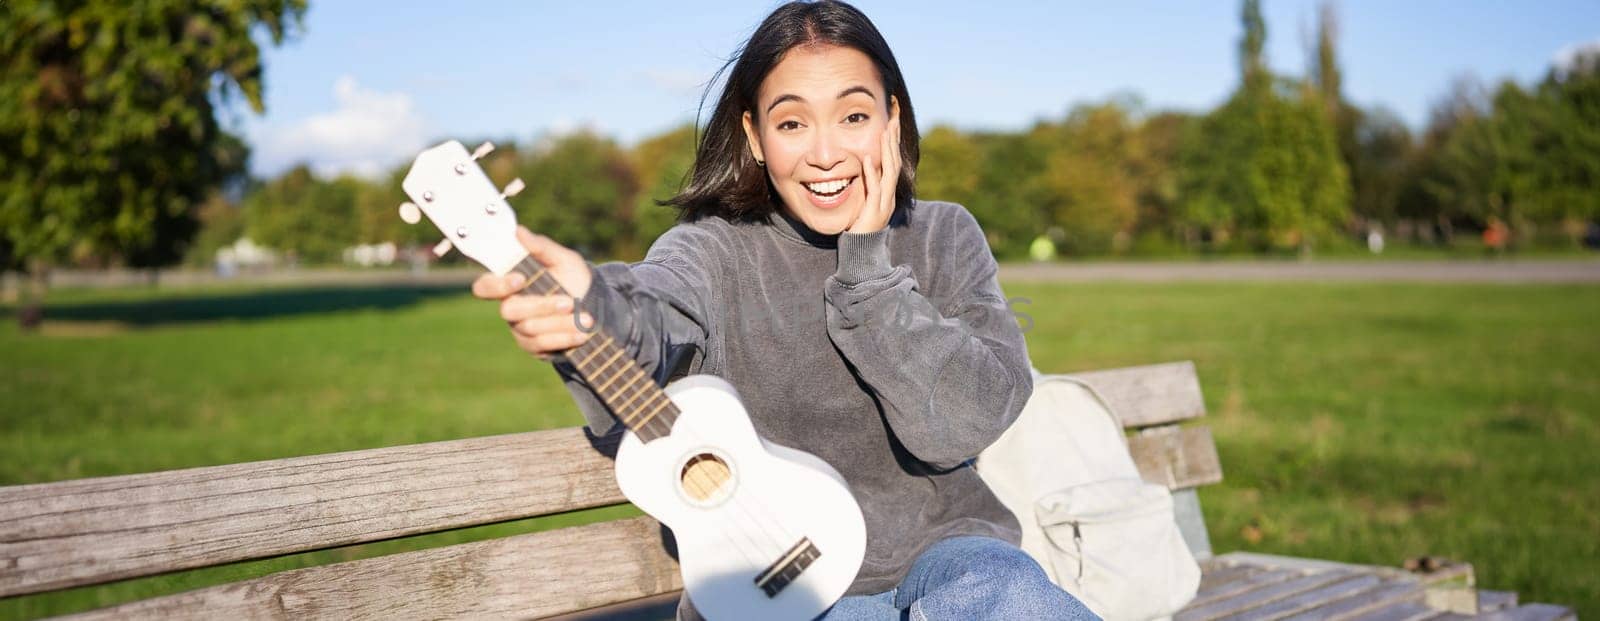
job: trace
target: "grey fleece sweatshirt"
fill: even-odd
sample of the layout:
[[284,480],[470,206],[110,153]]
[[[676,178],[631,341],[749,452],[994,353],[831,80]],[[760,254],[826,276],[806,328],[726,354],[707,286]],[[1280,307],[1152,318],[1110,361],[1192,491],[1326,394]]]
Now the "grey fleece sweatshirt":
[[[717,375],[736,387],[757,432],[769,441],[813,453],[842,473],[865,515],[868,550],[850,595],[884,592],[898,585],[915,558],[936,540],[957,535],[984,535],[1018,543],[1017,521],[979,478],[970,462],[1014,421],[1032,392],[1031,367],[1022,334],[996,280],[997,266],[978,223],[963,207],[950,203],[918,201],[898,207],[886,229],[866,234],[821,235],[780,211],[760,221],[735,223],[716,216],[677,225],[657,239],[642,262],[595,265],[593,285],[581,303],[661,385],[681,371]],[[595,434],[614,432],[615,418],[566,363],[555,365]]]

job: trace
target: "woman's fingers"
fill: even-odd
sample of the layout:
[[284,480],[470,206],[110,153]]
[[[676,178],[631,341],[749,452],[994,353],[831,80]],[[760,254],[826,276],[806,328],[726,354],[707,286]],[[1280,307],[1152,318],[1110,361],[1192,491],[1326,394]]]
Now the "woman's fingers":
[[514,331],[513,335],[518,347],[538,357],[542,360],[549,360],[551,354],[558,353],[579,346],[588,340],[589,335],[580,333],[562,334],[546,333],[531,337],[519,334]]
[[898,172],[902,165],[902,154],[899,147],[901,143],[901,128],[896,115],[896,119],[892,120],[891,123],[893,130],[893,135],[890,142],[890,152],[893,159],[895,171]]
[[525,295],[508,297],[502,300],[500,307],[500,312],[502,319],[512,322],[534,317],[558,314],[569,316],[574,307],[574,299],[564,295]]
[[483,299],[501,299],[518,292],[526,285],[526,279],[519,273],[513,272],[503,276],[486,273],[474,280],[471,290],[474,296]]
[[536,262],[547,270],[557,283],[570,294],[579,297],[586,295],[592,279],[588,264],[581,254],[545,236],[533,234],[524,227],[519,226],[517,232],[518,239]]
[[519,226],[517,232],[518,239],[533,258],[542,265],[548,267],[557,266],[568,261],[577,253],[561,245],[546,236],[534,234],[524,227]]
[[879,184],[880,188],[879,207],[883,212],[882,217],[887,221],[888,214],[892,212],[894,201],[894,193],[897,185],[898,175],[898,124],[891,122],[882,137],[883,162],[882,178]]
[[852,229],[858,223],[869,221],[874,218],[880,190],[880,175],[874,157],[869,155],[865,157],[863,176],[866,191],[865,198],[861,213],[857,215],[856,222],[852,224]]
[[513,332],[526,337],[533,337],[545,334],[586,334],[593,325],[592,317],[586,313],[582,313],[576,318],[569,314],[563,315],[551,315],[529,318],[518,321],[508,322]]
[[591,337],[595,327],[595,320],[588,313],[574,313],[578,303],[575,297],[586,294],[592,281],[591,269],[581,254],[542,235],[536,235],[518,226],[517,238],[532,259],[544,269],[532,275],[533,282],[516,272],[502,276],[487,273],[474,280],[471,290],[476,297],[500,301],[499,314],[507,323],[518,347],[543,360],[551,360],[550,355],[582,345]]

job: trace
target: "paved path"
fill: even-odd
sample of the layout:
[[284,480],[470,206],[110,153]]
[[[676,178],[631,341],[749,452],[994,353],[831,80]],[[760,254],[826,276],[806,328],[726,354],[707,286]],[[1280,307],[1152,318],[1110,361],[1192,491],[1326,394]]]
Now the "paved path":
[[1015,282],[1162,281],[1358,281],[1523,283],[1600,283],[1600,259],[1564,260],[1346,261],[1235,261],[1018,263],[1001,265],[1000,278]]

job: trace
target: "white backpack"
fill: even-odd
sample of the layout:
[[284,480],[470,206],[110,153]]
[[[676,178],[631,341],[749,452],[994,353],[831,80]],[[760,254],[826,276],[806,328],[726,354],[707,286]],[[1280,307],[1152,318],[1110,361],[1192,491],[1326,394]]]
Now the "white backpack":
[[1118,418],[1088,384],[1064,375],[1041,375],[1034,370],[1034,392],[1016,422],[996,442],[980,454],[975,468],[1002,501],[1017,515],[1023,531],[1021,547],[1041,564],[1051,579],[1108,621],[1157,619],[1173,615],[1194,597],[1202,575],[1175,522],[1172,497],[1164,486],[1143,482],[1128,450]]

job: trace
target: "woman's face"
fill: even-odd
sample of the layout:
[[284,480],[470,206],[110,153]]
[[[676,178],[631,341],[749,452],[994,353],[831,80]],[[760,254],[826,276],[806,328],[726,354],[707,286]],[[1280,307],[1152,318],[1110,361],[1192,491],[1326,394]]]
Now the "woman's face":
[[852,48],[833,46],[809,46],[792,48],[766,77],[758,90],[756,115],[746,111],[744,125],[752,152],[758,160],[765,160],[765,169],[788,214],[820,234],[836,234],[852,225],[865,203],[864,157],[871,156],[874,168],[881,167],[880,136],[891,122],[897,122],[898,103],[890,100],[875,66],[866,54]]

